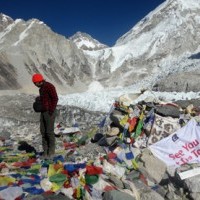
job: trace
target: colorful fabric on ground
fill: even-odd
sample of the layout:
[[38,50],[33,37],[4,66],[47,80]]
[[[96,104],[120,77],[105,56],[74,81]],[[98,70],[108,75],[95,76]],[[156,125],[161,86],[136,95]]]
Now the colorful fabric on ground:
[[170,117],[163,117],[156,114],[155,113],[155,118],[154,123],[151,130],[151,133],[148,140],[148,145],[154,144],[155,143],[168,136],[173,133],[179,129],[180,129],[179,119]]

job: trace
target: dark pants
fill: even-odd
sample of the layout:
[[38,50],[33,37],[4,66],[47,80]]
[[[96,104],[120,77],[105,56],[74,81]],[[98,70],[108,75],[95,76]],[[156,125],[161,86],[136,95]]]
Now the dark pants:
[[40,118],[40,131],[42,135],[42,144],[44,152],[44,154],[49,155],[51,155],[55,153],[55,140],[54,127],[56,112],[55,110],[54,113],[50,116],[48,112],[41,113]]

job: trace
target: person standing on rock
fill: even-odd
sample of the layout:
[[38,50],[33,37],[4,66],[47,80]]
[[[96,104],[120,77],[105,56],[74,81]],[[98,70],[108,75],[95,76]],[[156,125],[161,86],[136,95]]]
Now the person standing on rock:
[[54,126],[56,114],[56,108],[58,100],[58,96],[54,85],[44,80],[43,76],[40,74],[34,74],[32,77],[32,82],[39,88],[39,92],[40,96],[36,98],[40,103],[39,110],[36,111],[34,107],[35,112],[40,112],[40,130],[42,137],[43,156],[42,156],[44,159],[53,158],[55,153],[55,141]]

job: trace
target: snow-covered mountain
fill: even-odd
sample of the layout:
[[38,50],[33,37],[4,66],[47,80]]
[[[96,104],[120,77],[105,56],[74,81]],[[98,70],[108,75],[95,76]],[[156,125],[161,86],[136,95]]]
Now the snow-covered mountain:
[[[38,72],[42,73],[64,91],[75,92],[86,91],[91,88],[93,83],[97,84],[103,88],[134,86],[137,88],[153,88],[160,89],[159,85],[166,85],[165,81],[169,76],[174,75],[174,79],[169,82],[171,90],[188,90],[193,90],[194,80],[189,80],[186,73],[184,77],[182,73],[189,72],[192,76],[200,67],[200,60],[198,56],[200,40],[200,0],[167,0],[151,12],[140,21],[129,31],[119,38],[113,47],[108,47],[100,43],[88,35],[79,32],[69,39],[55,33],[46,25],[42,22],[35,19],[27,21],[19,20],[11,21],[0,33],[0,54],[2,71],[0,74],[0,88],[10,88],[14,89],[23,88],[29,90],[31,83],[30,78],[33,73]],[[10,85],[11,79],[16,83]],[[182,85],[182,79],[184,80],[185,86]],[[197,92],[200,88],[195,88]],[[197,85],[200,85],[197,79]],[[1,16],[2,19],[6,17]]]
[[198,59],[191,59],[193,55],[199,52],[200,37],[200,1],[192,0],[168,0],[166,1],[136,24],[131,30],[118,39],[114,47],[102,50],[95,54],[90,52],[86,53],[94,60],[98,60],[98,65],[101,65],[101,69],[109,67],[109,78],[103,84],[107,86],[127,86],[133,84],[143,84],[151,85],[155,83],[159,80],[173,73],[177,73],[183,71],[188,71],[195,70],[200,67]]
[[80,32],[77,32],[77,33],[73,35],[73,36],[68,39],[71,39],[77,46],[77,47],[83,50],[88,50],[92,51],[107,48],[105,47],[109,47],[106,45],[101,43],[95,39],[90,36],[89,34]]
[[47,80],[50,80],[56,84],[60,89],[70,91],[71,87],[78,91],[84,89],[91,80],[91,71],[90,66],[85,56],[82,51],[78,49],[76,45],[70,40],[65,38],[65,37],[55,33],[46,25],[42,22],[36,19],[32,19],[26,22],[20,19],[18,19],[8,25],[4,30],[0,32],[0,44],[1,42],[0,50],[1,70],[0,89],[17,89],[21,88],[25,91],[32,89],[31,77],[33,73],[39,72],[43,74]]
[[3,14],[4,13],[0,13],[0,31],[2,31],[10,24],[14,22],[13,19],[8,16]]

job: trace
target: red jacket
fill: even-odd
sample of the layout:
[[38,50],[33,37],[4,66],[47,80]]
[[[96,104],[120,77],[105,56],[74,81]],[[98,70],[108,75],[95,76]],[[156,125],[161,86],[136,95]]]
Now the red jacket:
[[57,93],[55,88],[54,85],[48,82],[44,81],[44,83],[40,89],[39,88],[40,97],[42,104],[44,113],[45,111],[49,111],[49,114],[52,114],[55,110],[57,105],[58,99]]

